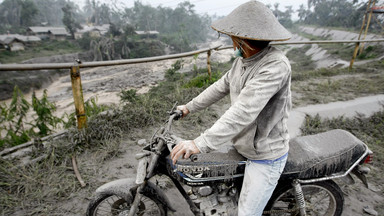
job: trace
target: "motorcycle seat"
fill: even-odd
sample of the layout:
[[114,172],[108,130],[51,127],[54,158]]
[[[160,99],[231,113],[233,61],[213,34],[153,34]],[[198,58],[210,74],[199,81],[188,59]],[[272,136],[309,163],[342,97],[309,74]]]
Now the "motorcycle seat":
[[292,178],[307,179],[324,177],[336,173],[345,172],[361,157],[366,150],[366,145],[360,140],[350,133],[344,130],[337,129],[322,133],[294,138],[290,140],[290,150],[289,150],[287,163],[281,177],[284,178]]

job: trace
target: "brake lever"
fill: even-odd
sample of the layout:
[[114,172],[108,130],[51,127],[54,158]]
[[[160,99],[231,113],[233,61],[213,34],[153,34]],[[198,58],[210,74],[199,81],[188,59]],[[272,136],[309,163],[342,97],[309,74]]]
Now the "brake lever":
[[180,110],[178,110],[176,109],[178,102],[175,102],[175,103],[172,108],[171,111],[168,112],[169,115],[174,115],[175,113],[176,117],[175,115],[174,120],[178,120],[183,116],[183,112]]
[[172,152],[174,145],[174,143],[167,143],[167,147],[170,153],[171,152]]
[[182,141],[182,139],[174,135],[169,136],[176,142],[169,142],[168,141],[167,146],[170,153],[173,149],[174,147],[175,146]]

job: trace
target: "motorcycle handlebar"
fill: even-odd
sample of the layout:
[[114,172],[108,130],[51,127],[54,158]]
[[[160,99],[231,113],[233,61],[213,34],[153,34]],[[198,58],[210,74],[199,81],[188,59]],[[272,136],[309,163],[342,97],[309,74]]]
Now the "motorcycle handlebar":
[[179,120],[181,117],[182,119],[183,113],[181,110],[175,110],[171,113],[171,117],[172,115],[174,120]]
[[181,118],[183,115],[182,111],[179,110],[175,110],[171,112],[170,115],[168,123],[166,130],[167,132],[170,131],[171,125],[173,121],[173,120],[177,120]]

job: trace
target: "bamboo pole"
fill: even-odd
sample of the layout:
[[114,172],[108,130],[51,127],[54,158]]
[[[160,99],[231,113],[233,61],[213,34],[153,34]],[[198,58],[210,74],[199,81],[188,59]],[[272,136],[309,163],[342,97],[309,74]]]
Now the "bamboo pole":
[[209,80],[210,81],[212,80],[211,65],[210,57],[211,55],[211,50],[208,50],[207,53],[207,66],[208,70]]
[[[152,62],[173,59],[177,59],[197,55],[195,54],[206,53],[208,50],[217,49],[222,45],[218,46],[202,49],[194,51],[176,54],[160,56],[143,58],[129,59],[106,61],[84,62],[79,65],[78,64],[79,68],[86,68],[106,66],[124,65],[129,64],[134,64]],[[0,64],[0,71],[23,70],[30,70],[51,69],[70,69],[73,65],[73,63],[46,63],[44,64]]]
[[363,21],[359,34],[358,40],[360,40],[362,32],[363,32],[364,28],[366,22],[367,14],[369,10],[371,3],[372,0],[369,0],[368,4],[367,5],[366,11],[364,15]]
[[[365,38],[366,38],[369,27],[371,21],[372,15],[372,10],[370,7],[370,13],[369,11],[368,19],[364,34],[363,40],[365,40]],[[360,49],[360,53],[359,51],[360,55],[363,51],[364,47],[364,43],[362,43]],[[376,6],[375,5],[375,1],[373,1],[372,7]]]
[[86,127],[87,127],[87,121],[85,113],[85,108],[83,94],[81,80],[80,73],[80,69],[78,65],[74,65],[76,66],[72,66],[70,70],[70,74],[71,78],[73,95],[76,112],[77,121],[78,125],[78,129],[82,129]]
[[353,64],[357,55],[357,51],[358,53],[360,43],[358,42],[357,42],[354,50],[352,58],[350,62],[349,70],[351,70],[353,66]]
[[[311,44],[327,44],[346,43],[355,43],[359,42],[360,43],[364,42],[368,43],[375,43],[384,42],[384,39],[374,39],[370,40],[326,40],[308,41],[293,41],[271,42],[270,45],[292,45]],[[226,45],[228,46],[224,46],[217,49],[217,51],[228,49],[233,49],[233,45]],[[1,68],[1,64],[0,66]]]
[[[79,65],[76,63],[75,65],[71,67],[70,72],[74,101],[76,112],[77,121],[78,125],[78,129],[80,130],[87,127],[87,121],[85,113],[85,108],[83,94],[82,86],[81,82],[80,71]],[[79,171],[78,168],[76,161],[76,157],[74,154],[72,157],[72,163],[74,170],[76,178],[77,178],[81,185],[81,187],[85,187],[86,185],[83,180]]]
[[[106,66],[110,66],[132,64],[136,64],[150,62],[160,61],[169,59],[173,59],[191,56],[201,53],[205,53],[209,50],[218,50],[233,49],[232,45],[222,47],[218,46],[216,47],[204,49],[186,53],[154,57],[143,58],[133,59],[117,60],[109,61],[87,62],[83,62],[78,68],[89,68]],[[73,65],[73,63],[46,63],[42,64],[0,64],[0,72],[5,71],[23,71],[34,70],[57,69],[70,69]],[[291,41],[275,42],[271,42],[271,45],[288,45],[311,44],[322,44],[345,43],[355,43],[359,42],[372,43],[384,42],[384,39],[375,39],[371,40],[341,40],[307,41]]]
[[[364,29],[364,27],[366,23],[367,14],[371,5],[372,0],[369,0],[368,4],[367,5],[366,11],[364,15],[363,22],[359,33],[358,40],[362,39],[361,38],[361,35]],[[358,41],[355,46],[355,47],[352,58],[350,62],[349,70],[351,70],[353,66],[355,60],[358,53],[359,48],[360,44]]]

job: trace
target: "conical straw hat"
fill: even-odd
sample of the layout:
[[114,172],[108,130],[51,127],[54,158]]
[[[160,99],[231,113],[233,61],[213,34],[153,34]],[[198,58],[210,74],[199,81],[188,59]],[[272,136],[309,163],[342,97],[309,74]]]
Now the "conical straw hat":
[[264,4],[257,1],[250,1],[239,6],[227,16],[213,23],[211,27],[218,32],[237,37],[244,39],[266,41],[282,41],[287,40],[291,38],[291,33],[280,24],[277,19],[273,14],[271,10],[264,5]]

